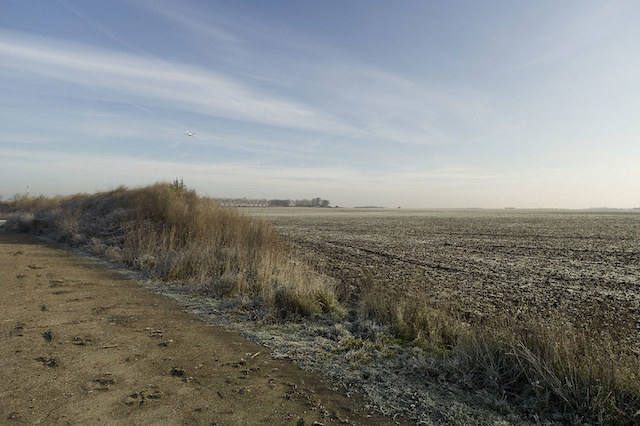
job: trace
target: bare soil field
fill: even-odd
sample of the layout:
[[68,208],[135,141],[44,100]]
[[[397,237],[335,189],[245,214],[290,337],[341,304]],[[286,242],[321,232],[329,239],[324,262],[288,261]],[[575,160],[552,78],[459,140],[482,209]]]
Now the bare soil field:
[[471,322],[481,322],[488,317],[526,320],[531,317],[561,317],[582,328],[607,333],[626,350],[640,354],[640,213],[632,211],[477,210],[408,210],[267,208],[263,209],[243,209],[244,213],[268,218],[299,254],[323,272],[339,279],[345,291],[356,295],[365,285],[382,285],[390,297],[408,298],[425,295],[435,305],[454,305]]
[[140,282],[128,279],[101,263],[49,245],[30,235],[5,233],[0,230],[0,408],[0,424],[213,424],[228,425],[251,424],[303,425],[320,424],[392,424],[389,420],[363,410],[363,404],[355,395],[349,398],[328,388],[335,386],[315,374],[301,370],[290,362],[272,359],[267,349],[230,332],[211,326],[182,310],[171,300],[145,289]]

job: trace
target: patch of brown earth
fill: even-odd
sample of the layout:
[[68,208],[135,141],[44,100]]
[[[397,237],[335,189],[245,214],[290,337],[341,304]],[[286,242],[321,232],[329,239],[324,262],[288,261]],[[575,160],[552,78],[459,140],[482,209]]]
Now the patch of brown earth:
[[302,370],[288,362],[271,359],[267,350],[232,333],[208,326],[194,316],[182,311],[171,301],[147,290],[138,282],[129,280],[88,260],[49,246],[34,237],[0,232],[0,379],[0,424],[95,424],[102,421],[111,424],[279,424],[288,425],[337,424],[392,424],[390,420],[364,410],[361,401],[330,390],[331,384],[321,377]]

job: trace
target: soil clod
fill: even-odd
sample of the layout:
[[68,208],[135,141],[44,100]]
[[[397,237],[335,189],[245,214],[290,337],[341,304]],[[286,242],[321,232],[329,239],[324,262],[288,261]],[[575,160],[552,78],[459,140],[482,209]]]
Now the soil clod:
[[45,366],[50,367],[52,368],[55,367],[59,364],[58,363],[55,357],[38,357],[33,359],[40,362]]
[[24,323],[17,323],[10,332],[10,335],[13,336],[21,337],[23,336],[23,332],[25,325]]
[[186,375],[186,373],[184,369],[177,367],[173,367],[171,370],[171,375],[175,377],[185,377]]
[[96,390],[102,391],[106,391],[111,385],[115,384],[115,380],[111,375],[110,373],[105,373],[105,374],[96,378],[91,381],[96,384]]
[[91,338],[79,336],[76,336],[71,339],[71,343],[75,344],[73,345],[81,346],[89,344],[92,340]]
[[148,388],[142,389],[131,394],[126,398],[125,404],[131,406],[138,405],[136,406],[141,406],[148,401],[152,401],[157,400],[163,397],[163,393],[155,387],[150,387]]

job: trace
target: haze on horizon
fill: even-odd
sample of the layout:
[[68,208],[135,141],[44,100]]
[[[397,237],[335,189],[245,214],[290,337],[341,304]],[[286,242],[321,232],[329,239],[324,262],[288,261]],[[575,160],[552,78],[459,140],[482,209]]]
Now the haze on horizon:
[[417,1],[392,2],[369,0],[311,2],[294,0],[214,2],[195,0],[88,0],[5,0],[0,8],[0,195],[6,200],[30,187],[33,196],[102,191],[121,185],[136,186],[179,178],[202,194],[217,197],[280,198],[325,198],[340,206],[373,205],[413,207],[523,207],[574,208],[640,206],[640,25],[640,3],[636,1]]

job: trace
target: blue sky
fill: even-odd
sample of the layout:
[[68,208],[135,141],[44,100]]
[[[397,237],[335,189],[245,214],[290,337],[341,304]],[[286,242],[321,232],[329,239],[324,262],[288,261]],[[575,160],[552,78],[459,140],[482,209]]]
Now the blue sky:
[[31,194],[51,195],[104,190],[123,184],[131,187],[179,177],[201,194],[217,197],[299,198],[323,197],[340,206],[371,205],[414,207],[640,207],[640,1],[405,1],[351,0],[304,1],[32,0],[4,0],[0,5],[0,195],[6,200],[30,186]]

